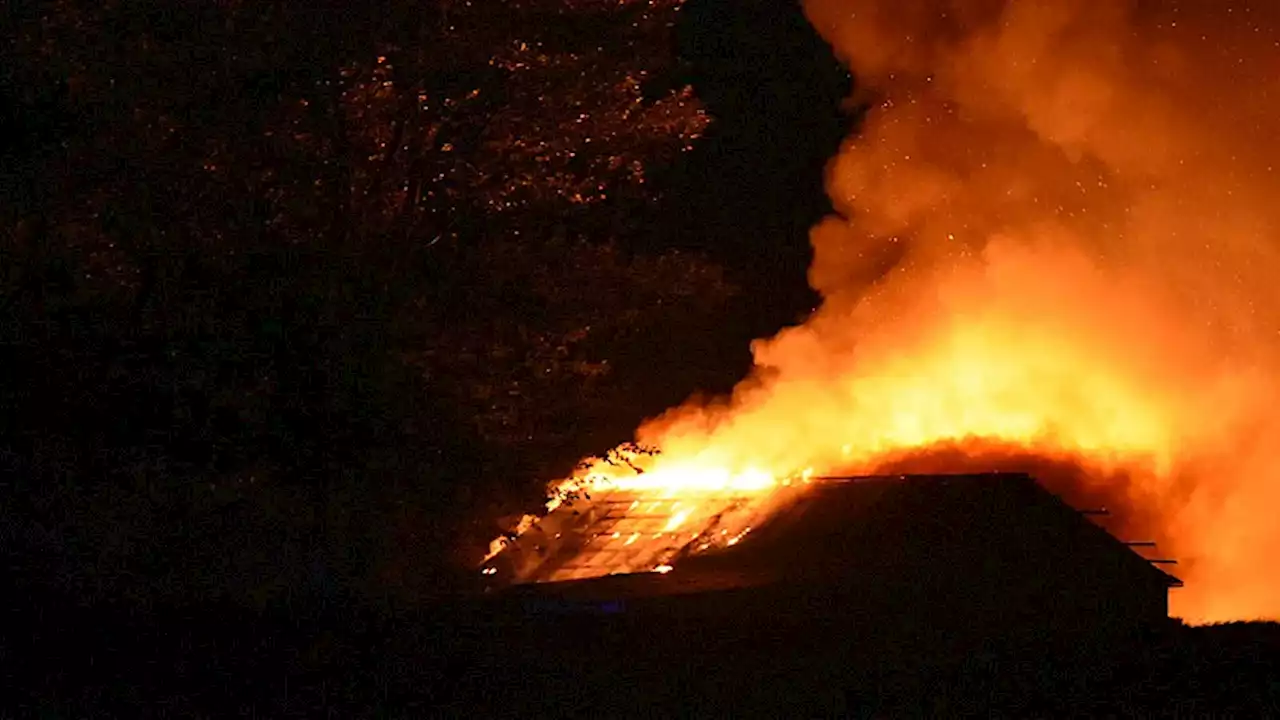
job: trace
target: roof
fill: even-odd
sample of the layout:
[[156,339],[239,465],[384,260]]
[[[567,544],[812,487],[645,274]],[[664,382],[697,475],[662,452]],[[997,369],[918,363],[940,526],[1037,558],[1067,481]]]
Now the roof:
[[1017,566],[1043,567],[1046,574],[1077,574],[1082,582],[1097,582],[1091,574],[1103,564],[1110,575],[1167,587],[1180,583],[1038,484],[1028,474],[988,474],[828,478],[807,487],[790,506],[781,510],[735,545],[705,553],[676,556],[670,574],[641,573],[586,580],[547,583],[524,591],[572,596],[644,596],[701,592],[785,582],[827,582],[835,576],[891,578],[927,562],[936,570],[939,566],[987,575]]
[[561,505],[512,542],[487,567],[503,569],[498,581],[521,583],[561,582],[625,573],[642,573],[667,564],[690,548],[737,542],[742,531],[765,516],[764,508],[792,496],[799,489],[782,487],[765,494],[699,493],[685,497],[670,497],[663,493],[625,490],[601,491]]

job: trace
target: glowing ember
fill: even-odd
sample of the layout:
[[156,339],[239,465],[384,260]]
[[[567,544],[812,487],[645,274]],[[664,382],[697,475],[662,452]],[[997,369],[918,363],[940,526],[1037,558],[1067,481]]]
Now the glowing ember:
[[876,95],[876,103],[828,170],[828,188],[838,213],[814,228],[811,283],[825,301],[809,320],[753,347],[758,371],[721,404],[681,407],[640,427],[636,439],[661,455],[623,449],[553,487],[547,532],[567,533],[569,509],[597,508],[580,526],[630,524],[608,533],[639,533],[625,552],[595,538],[572,546],[551,565],[530,559],[516,578],[559,579],[671,567],[679,555],[738,542],[814,475],[872,471],[947,447],[978,464],[1010,453],[1074,463],[1106,485],[1082,488],[1148,523],[1137,530],[1160,538],[1162,553],[1180,558],[1185,587],[1172,595],[1173,612],[1198,621],[1280,616],[1280,580],[1267,571],[1280,547],[1280,526],[1271,517],[1280,495],[1280,466],[1272,450],[1280,432],[1280,262],[1276,234],[1280,224],[1280,149],[1273,141],[1280,47],[1247,27],[1280,27],[1280,9],[1192,19],[1158,3],[955,2],[942,14],[912,3],[808,0],[809,17]]

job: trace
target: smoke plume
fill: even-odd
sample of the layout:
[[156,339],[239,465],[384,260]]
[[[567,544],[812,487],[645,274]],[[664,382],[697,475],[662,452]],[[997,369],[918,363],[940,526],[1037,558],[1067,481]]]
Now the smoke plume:
[[806,0],[806,14],[854,72],[865,119],[828,166],[827,185],[836,213],[813,228],[810,282],[825,300],[808,321],[754,345],[757,372],[721,404],[682,407],[641,427],[638,439],[702,462],[785,472],[969,465],[1069,465],[1071,492],[1124,507],[1127,529],[1161,539],[1160,555],[1177,557],[1186,587],[1173,594],[1174,612],[1196,621],[1280,616],[1280,579],[1268,571],[1280,549],[1280,461],[1273,450],[1280,438],[1280,146],[1273,138],[1280,101],[1280,7],[1274,3],[960,0]]

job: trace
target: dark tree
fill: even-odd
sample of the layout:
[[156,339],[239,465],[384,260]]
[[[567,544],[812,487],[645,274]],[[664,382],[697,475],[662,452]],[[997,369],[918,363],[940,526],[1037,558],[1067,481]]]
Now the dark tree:
[[3,366],[9,371],[0,423],[14,551],[31,580],[93,595],[248,597],[270,602],[292,594],[409,586],[427,592],[496,530],[496,518],[537,503],[544,483],[585,455],[626,439],[635,423],[701,386],[725,385],[741,367],[726,364],[722,327],[736,283],[702,253],[657,247],[645,239],[663,224],[661,185],[711,122],[681,76],[674,34],[679,2],[552,2],[416,4],[389,0],[357,7],[342,3],[97,3],[68,1],[19,4],[3,70],[4,186]]

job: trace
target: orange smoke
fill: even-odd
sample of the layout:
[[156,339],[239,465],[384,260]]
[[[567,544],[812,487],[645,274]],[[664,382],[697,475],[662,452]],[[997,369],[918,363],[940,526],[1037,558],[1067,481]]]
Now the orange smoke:
[[809,0],[805,6],[813,23],[855,71],[871,105],[867,119],[829,167],[828,188],[839,214],[815,228],[812,282],[827,300],[817,317],[757,348],[758,364],[779,368],[779,378],[833,378],[829,386],[850,388],[850,409],[876,403],[881,421],[859,435],[908,447],[971,436],[1011,441],[1044,455],[1081,457],[1102,476],[1124,469],[1129,481],[1115,490],[1116,502],[1141,503],[1188,585],[1174,595],[1174,612],[1196,620],[1280,616],[1280,581],[1269,572],[1280,538],[1270,507],[1280,496],[1280,463],[1268,450],[1280,436],[1280,358],[1279,147],[1272,141],[1280,104],[1280,13],[1273,3],[1177,3],[1051,0],[1038,3]]
[[827,185],[837,213],[814,228],[811,283],[825,301],[811,319],[753,347],[757,370],[723,403],[680,407],[642,426],[636,439],[664,451],[632,480],[681,492],[741,482],[760,493],[804,471],[1031,469],[1068,498],[1112,506],[1125,539],[1157,539],[1187,585],[1171,596],[1174,613],[1196,621],[1280,616],[1280,578],[1269,571],[1280,548],[1280,462],[1271,448],[1280,438],[1280,244],[1280,146],[1272,138],[1280,102],[1280,8],[1212,2],[1196,13],[1164,3],[1050,0],[1033,3],[993,0],[805,0],[811,21],[856,73],[866,119],[828,167]]

